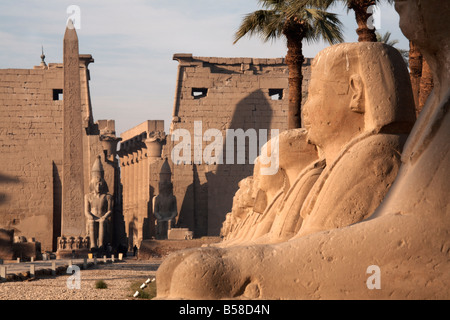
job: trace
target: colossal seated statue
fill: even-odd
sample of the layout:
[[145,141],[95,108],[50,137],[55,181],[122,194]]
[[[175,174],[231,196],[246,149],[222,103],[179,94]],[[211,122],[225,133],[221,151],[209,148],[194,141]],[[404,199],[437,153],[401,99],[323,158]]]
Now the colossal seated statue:
[[[396,2],[396,9],[399,13],[401,29],[408,38],[417,44],[433,71],[435,88],[412,130],[404,147],[399,172],[383,202],[368,219],[344,227],[336,228],[342,222],[341,211],[333,211],[330,217],[324,217],[316,207],[320,203],[322,191],[327,189],[327,179],[317,185],[318,190],[309,200],[305,217],[303,235],[289,241],[273,245],[257,245],[241,247],[192,249],[173,254],[166,259],[157,272],[158,298],[222,299],[227,298],[296,299],[448,299],[450,295],[449,255],[450,251],[449,236],[450,228],[448,192],[450,188],[450,118],[449,114],[450,96],[450,51],[450,25],[444,22],[450,14],[450,4],[435,0],[405,0]],[[401,110],[404,102],[398,97],[404,92],[410,91],[406,68],[401,66],[401,57],[395,49],[381,44],[361,43],[356,45],[366,57],[364,63],[372,66],[364,71],[366,77],[378,77],[383,82],[364,87],[364,97],[370,97],[368,93],[373,90],[380,103],[367,109],[364,103],[364,127],[392,114],[392,103]],[[375,266],[381,272],[381,285],[375,289],[368,285],[369,272]],[[335,169],[328,167],[330,178],[339,167],[338,159],[345,156],[340,150],[331,149],[327,151],[335,161]],[[386,125],[380,132],[387,135],[404,126],[399,122],[394,125]],[[367,144],[376,150],[377,142],[370,139],[378,135],[365,137]],[[328,60],[319,55],[315,63],[316,68]],[[378,64],[386,64],[385,74],[379,75]],[[339,51],[347,46],[336,46],[326,50],[332,54],[333,50]],[[372,171],[370,162],[366,174],[378,175],[379,171]],[[341,188],[360,188],[343,182]],[[310,97],[317,99],[321,92],[310,92]],[[317,117],[329,119],[328,115],[318,112]],[[364,157],[351,158],[354,162],[363,161]],[[339,90],[338,82],[328,90]],[[346,121],[343,125],[352,127],[355,123]],[[349,63],[344,63],[344,67],[354,64],[349,58]],[[358,163],[354,170],[365,168]],[[329,120],[325,120],[321,127],[326,127]],[[379,163],[383,173],[385,163]],[[345,90],[339,92],[346,97]],[[311,124],[320,122],[316,119]]]
[[91,192],[85,195],[85,212],[87,231],[90,242],[90,249],[106,249],[107,244],[112,242],[112,228],[111,224],[113,205],[113,200],[112,195],[108,194],[106,182],[103,177],[104,173],[100,157],[98,157],[95,162],[92,168],[91,181],[89,187],[90,191]]
[[172,174],[167,158],[166,159],[161,168],[159,186],[159,194],[153,197],[152,201],[153,213],[156,219],[156,239],[167,239],[169,230],[175,225],[175,219],[178,213],[176,197],[173,193],[173,186],[171,179]]
[[[277,209],[289,187],[289,183],[285,170],[279,166],[279,153],[280,137],[281,134],[270,139],[261,149],[261,154],[258,158],[260,165],[260,170],[256,186],[257,192],[253,209],[257,214],[250,231],[247,236],[241,244],[254,240],[264,235],[269,231],[274,219]],[[270,168],[276,168],[276,170],[270,170]]]

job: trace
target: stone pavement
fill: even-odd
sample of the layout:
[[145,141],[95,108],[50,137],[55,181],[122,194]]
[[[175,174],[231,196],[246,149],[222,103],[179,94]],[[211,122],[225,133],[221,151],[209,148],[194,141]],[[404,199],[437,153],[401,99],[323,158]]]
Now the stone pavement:
[[[129,257],[118,263],[100,263],[95,267],[90,267],[85,270],[81,269],[78,275],[67,274],[64,268],[64,272],[56,276],[39,276],[21,281],[9,281],[0,283],[0,301],[9,300],[122,300],[130,300],[141,299],[142,297],[134,297],[137,287],[141,286],[144,281],[155,278],[157,270],[164,259],[139,260],[133,257]],[[95,285],[101,280],[107,284],[107,288],[99,289]],[[75,286],[78,278],[80,286]]]

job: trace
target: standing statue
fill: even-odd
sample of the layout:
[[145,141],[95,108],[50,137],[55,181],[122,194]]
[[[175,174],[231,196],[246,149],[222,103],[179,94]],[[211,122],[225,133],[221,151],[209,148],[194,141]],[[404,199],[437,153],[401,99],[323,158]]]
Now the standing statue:
[[99,155],[92,168],[92,175],[89,187],[91,192],[85,195],[85,211],[87,232],[90,239],[90,245],[91,249],[106,249],[106,244],[111,243],[112,229],[111,217],[113,208],[113,196],[107,193],[108,189],[104,177],[104,173],[100,157]]
[[167,158],[166,159],[161,168],[160,174],[159,189],[159,194],[153,198],[152,202],[153,206],[153,212],[156,218],[156,239],[167,239],[168,232],[175,223],[175,219],[178,213],[177,210],[177,205],[176,198],[173,193],[173,185],[171,181],[171,170]]

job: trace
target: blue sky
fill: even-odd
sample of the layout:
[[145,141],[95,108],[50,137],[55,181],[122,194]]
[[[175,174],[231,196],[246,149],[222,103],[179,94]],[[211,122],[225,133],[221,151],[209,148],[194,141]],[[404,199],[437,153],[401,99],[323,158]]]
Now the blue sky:
[[[177,62],[172,60],[173,53],[191,53],[195,56],[240,57],[258,57],[263,58],[284,57],[287,52],[283,40],[265,44],[258,38],[244,38],[233,46],[233,36],[244,15],[260,8],[257,0],[131,0],[124,1],[112,0],[69,1],[59,0],[1,0],[0,5],[0,68],[31,68],[40,63],[41,46],[43,44],[47,62],[62,62],[62,40],[68,15],[65,10],[71,5],[78,5],[81,11],[81,28],[77,31],[80,44],[80,53],[91,54],[96,62],[90,65],[91,75],[90,88],[95,120],[104,119],[115,119],[117,135],[147,120],[165,120],[167,130],[170,123],[174,99]],[[408,50],[408,42],[398,27],[398,15],[390,4],[382,4],[380,8],[380,33],[391,31],[392,38],[400,41],[397,47]],[[333,12],[338,13],[344,27],[345,42],[357,42],[356,27],[353,12],[348,13],[342,4],[332,8]],[[305,57],[313,57],[329,44],[319,43],[311,45],[304,44]]]

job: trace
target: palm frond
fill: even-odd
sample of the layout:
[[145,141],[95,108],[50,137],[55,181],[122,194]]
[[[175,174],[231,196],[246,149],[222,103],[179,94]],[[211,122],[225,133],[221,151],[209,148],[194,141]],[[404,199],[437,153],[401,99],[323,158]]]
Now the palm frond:
[[375,32],[377,39],[378,42],[381,42],[391,46],[394,46],[399,43],[399,41],[395,39],[394,40],[390,40],[391,34],[388,30],[384,35],[380,34],[379,32]]
[[259,4],[263,7],[269,9],[274,9],[278,8],[278,9],[286,7],[287,3],[287,1],[285,0],[258,0]]
[[238,41],[243,37],[247,35],[250,36],[257,34],[266,38],[267,38],[266,34],[268,33],[267,26],[273,18],[276,12],[272,10],[259,10],[245,15],[239,28],[235,34],[234,45]]
[[339,43],[344,41],[344,38],[342,32],[343,25],[339,19],[337,14],[331,13],[323,10],[312,8],[305,8],[303,12],[304,14],[302,20],[306,29],[305,40],[309,43],[313,43],[319,41],[321,38],[330,44],[334,44]]
[[331,5],[335,4],[336,0],[292,0],[293,4],[293,6],[302,7],[311,7],[320,9],[324,10],[328,9]]
[[388,31],[383,35],[378,32],[376,32],[377,41],[391,46],[396,48],[399,51],[403,58],[407,66],[409,65],[409,50],[401,49],[395,47],[399,42],[398,40],[394,39],[395,40],[390,40],[391,34],[392,33]]
[[318,41],[321,37],[329,43],[333,44],[344,41],[342,31],[343,25],[339,20],[338,15],[327,12],[326,9],[336,1],[334,0],[258,0],[261,6],[265,8],[264,10],[258,10],[252,13],[245,15],[239,28],[235,35],[234,44],[246,35],[251,36],[258,35],[265,41],[277,39],[283,35],[283,29],[290,20],[295,18],[302,27],[299,30],[309,43]]

